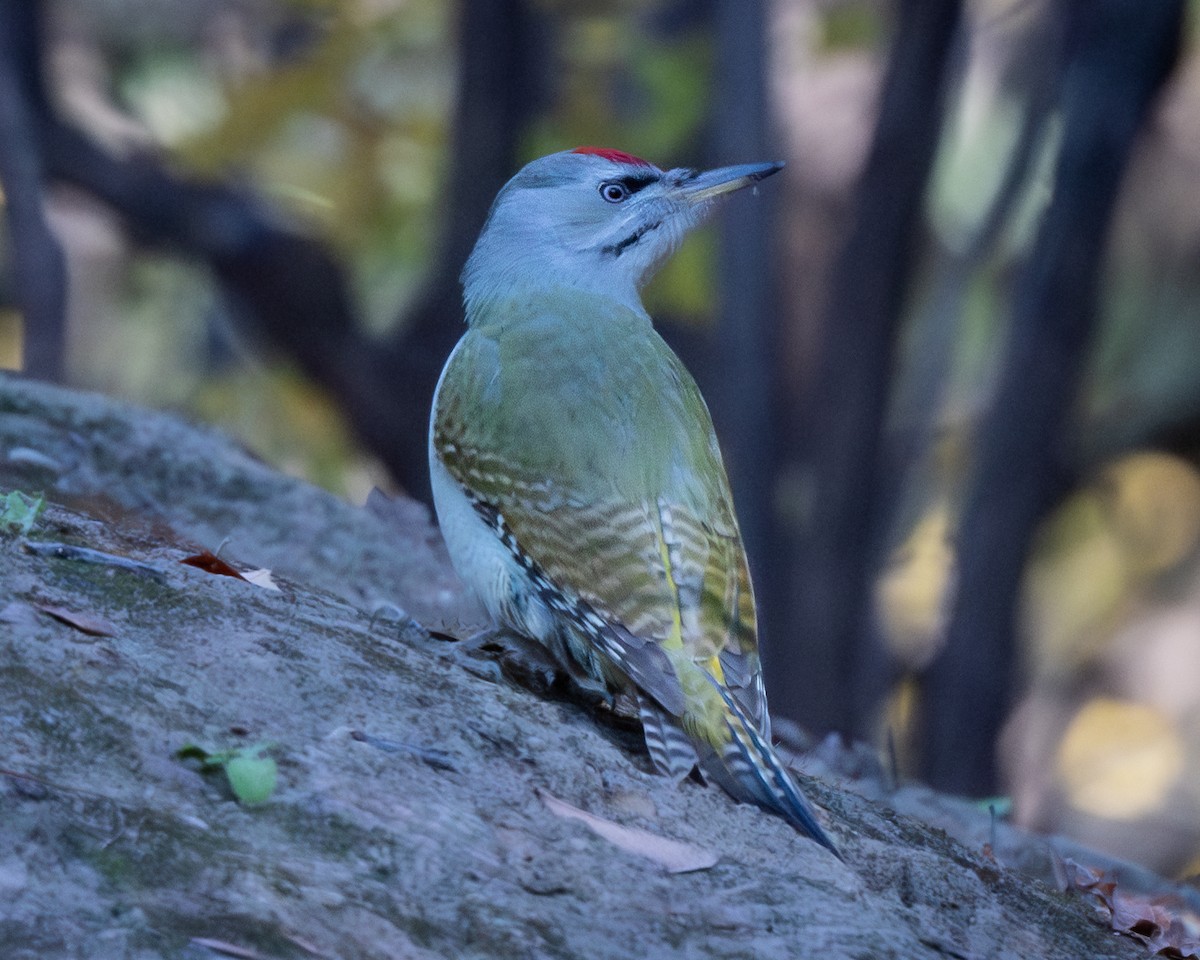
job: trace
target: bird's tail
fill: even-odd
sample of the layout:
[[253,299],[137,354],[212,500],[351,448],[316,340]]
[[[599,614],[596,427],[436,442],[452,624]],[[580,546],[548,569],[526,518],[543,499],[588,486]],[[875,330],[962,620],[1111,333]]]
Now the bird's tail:
[[727,707],[727,724],[732,738],[723,747],[706,750],[700,759],[703,772],[736,799],[753,803],[779,815],[799,831],[807,835],[842,859],[840,852],[819,824],[812,808],[768,741],[748,718],[728,690],[718,683],[714,683]]

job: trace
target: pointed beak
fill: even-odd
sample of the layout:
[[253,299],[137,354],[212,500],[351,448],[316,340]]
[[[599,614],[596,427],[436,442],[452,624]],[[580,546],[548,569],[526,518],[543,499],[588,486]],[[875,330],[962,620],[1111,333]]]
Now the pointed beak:
[[689,171],[681,171],[677,189],[680,197],[692,204],[699,204],[754,184],[780,171],[786,165],[780,161],[722,167],[696,174]]

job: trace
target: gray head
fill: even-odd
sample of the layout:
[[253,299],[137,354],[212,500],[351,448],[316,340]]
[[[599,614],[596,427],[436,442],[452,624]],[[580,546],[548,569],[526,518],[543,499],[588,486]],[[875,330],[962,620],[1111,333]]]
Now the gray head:
[[477,305],[492,298],[563,286],[603,294],[640,309],[637,289],[677,247],[688,230],[702,222],[718,197],[756,182],[780,170],[784,164],[776,162],[731,166],[703,172],[682,168],[665,171],[641,159],[619,151],[590,147],[583,147],[542,157],[526,165],[501,190],[462,275],[469,319]]

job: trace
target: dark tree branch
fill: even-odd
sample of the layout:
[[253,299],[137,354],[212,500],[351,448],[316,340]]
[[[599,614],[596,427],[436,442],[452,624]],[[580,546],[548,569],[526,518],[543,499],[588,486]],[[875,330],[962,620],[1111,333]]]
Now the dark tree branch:
[[1055,175],[1055,189],[1018,288],[1007,352],[995,401],[983,424],[959,540],[959,586],[944,650],[928,672],[925,699],[924,772],[934,786],[963,793],[991,793],[995,783],[995,742],[1009,705],[1015,670],[1015,611],[1024,561],[1037,523],[1061,486],[1066,429],[1096,318],[1097,282],[1109,223],[1132,144],[1154,98],[1173,67],[1179,47],[1184,6],[1182,0],[1097,0],[1074,6],[1074,48],[1063,94],[1064,137]]
[[0,0],[0,182],[3,186],[16,301],[23,316],[25,336],[24,367],[29,375],[57,382],[63,378],[66,346],[66,264],[61,247],[46,221],[44,206],[44,174],[36,118],[45,101],[38,57],[41,35],[37,6],[24,0]]
[[848,690],[865,611],[869,607],[872,551],[878,526],[879,445],[897,333],[921,222],[922,201],[939,137],[949,52],[960,20],[960,0],[901,0],[892,51],[884,79],[877,126],[858,190],[855,221],[835,267],[831,303],[825,326],[820,382],[810,408],[808,458],[815,472],[815,501],[793,593],[797,610],[789,664],[780,671],[806,677],[804,699],[788,705],[793,714],[813,725],[851,730],[855,726]]
[[[55,117],[42,100],[36,119],[46,156],[47,174],[75,185],[114,208],[138,242],[198,259],[210,267],[235,310],[235,316],[251,333],[296,362],[302,371],[336,398],[360,438],[412,495],[429,499],[425,439],[430,399],[442,362],[462,330],[458,275],[495,194],[515,165],[516,146],[534,101],[530,67],[533,20],[525,0],[466,0],[460,19],[460,76],[440,252],[422,297],[388,342],[374,342],[360,332],[344,273],[321,244],[280,224],[251,193],[220,184],[200,184],[173,175],[153,158],[115,159]],[[27,34],[12,34],[12,41],[26,53],[36,73],[40,46]],[[27,6],[12,0],[1,11]]]
[[393,435],[407,425],[389,421],[387,386],[374,379],[371,344],[358,334],[344,274],[319,243],[283,228],[249,195],[222,185],[198,184],[175,177],[150,158],[116,160],[73,129],[49,116],[43,118],[43,134],[49,174],[84,190],[118,212],[139,243],[191,256],[209,265],[234,309],[235,317],[257,337],[295,359],[301,370],[337,397],[365,443],[392,467]]

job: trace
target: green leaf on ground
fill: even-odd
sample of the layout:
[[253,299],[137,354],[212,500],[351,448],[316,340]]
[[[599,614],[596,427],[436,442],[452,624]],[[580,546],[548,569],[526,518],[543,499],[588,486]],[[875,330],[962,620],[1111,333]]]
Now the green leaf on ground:
[[222,751],[209,751],[195,744],[188,744],[176,752],[177,758],[198,760],[204,773],[223,768],[230,787],[236,798],[242,805],[251,806],[266,802],[272,796],[277,780],[277,765],[275,760],[264,753],[274,745],[269,743],[261,743],[251,746]]
[[245,751],[240,751],[225,766],[225,772],[232,790],[239,801],[244,805],[257,805],[267,801],[275,790],[277,775],[277,765],[273,758],[258,754],[259,748],[251,748]]
[[42,494],[30,495],[14,489],[0,499],[0,532],[14,533],[23,536],[28,534],[46,505]]

